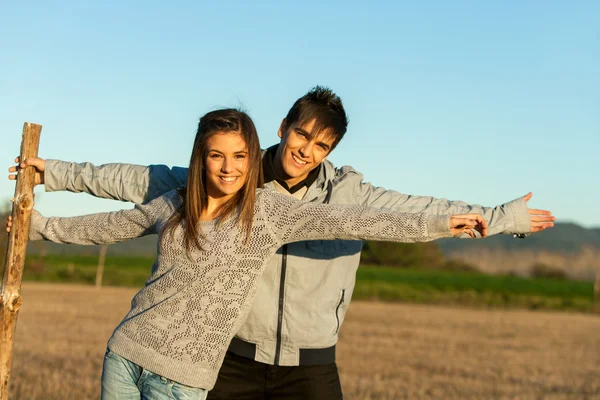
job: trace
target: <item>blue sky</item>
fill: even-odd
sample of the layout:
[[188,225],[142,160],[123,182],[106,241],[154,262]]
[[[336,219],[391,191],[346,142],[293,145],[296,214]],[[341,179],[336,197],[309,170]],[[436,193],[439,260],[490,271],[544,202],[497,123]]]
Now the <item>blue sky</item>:
[[[349,132],[329,159],[338,165],[352,165],[374,184],[410,194],[430,195],[492,206],[533,191],[532,207],[551,209],[560,221],[571,221],[587,226],[600,226],[598,168],[600,136],[600,3],[594,1],[422,2],[274,2],[132,1],[122,2],[34,1],[25,3],[9,2],[3,5],[0,22],[0,130],[2,136],[1,159],[7,167],[19,150],[23,121],[43,124],[40,156],[71,161],[150,163],[186,166],[198,117],[221,106],[243,106],[255,120],[264,147],[277,142],[277,126],[295,100],[316,84],[328,86],[341,95],[350,118]],[[47,215],[71,215],[116,209],[130,205],[73,194],[49,193],[37,188],[38,210]],[[12,197],[15,185],[4,178],[0,182],[0,200]]]

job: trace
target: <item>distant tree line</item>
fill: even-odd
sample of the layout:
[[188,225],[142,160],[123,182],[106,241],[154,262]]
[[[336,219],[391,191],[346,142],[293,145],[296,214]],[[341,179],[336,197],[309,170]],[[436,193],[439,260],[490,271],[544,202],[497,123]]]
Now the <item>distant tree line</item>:
[[435,242],[415,243],[398,243],[367,241],[364,246],[361,256],[361,262],[366,265],[395,267],[402,268],[422,268],[473,271],[479,270],[475,266],[465,262],[446,259],[443,254],[440,248]]

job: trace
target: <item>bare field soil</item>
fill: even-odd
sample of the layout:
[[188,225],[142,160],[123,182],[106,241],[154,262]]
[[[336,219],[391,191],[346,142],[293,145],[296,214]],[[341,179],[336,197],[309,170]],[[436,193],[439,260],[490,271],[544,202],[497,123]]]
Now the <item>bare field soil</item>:
[[[346,399],[600,399],[600,317],[591,315],[521,311],[493,311],[386,303],[356,302],[351,307],[342,330],[338,353],[338,363]],[[85,286],[24,283],[23,291],[24,304],[19,315],[11,384],[11,399],[98,399],[101,366],[107,340],[116,325],[128,310],[135,289],[107,288],[100,290]]]

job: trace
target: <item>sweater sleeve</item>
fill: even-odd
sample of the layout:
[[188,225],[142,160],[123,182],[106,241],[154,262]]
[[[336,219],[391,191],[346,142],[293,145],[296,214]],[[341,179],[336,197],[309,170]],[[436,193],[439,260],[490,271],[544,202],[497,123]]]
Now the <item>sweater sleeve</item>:
[[72,217],[44,217],[38,212],[34,210],[32,215],[29,236],[29,240],[47,240],[57,243],[86,245],[111,244],[146,235],[157,233],[157,226],[158,222],[169,217],[173,210],[170,199],[173,194],[169,193],[156,199],[146,205],[135,205],[134,209]]
[[434,215],[423,213],[404,213],[388,209],[378,209],[354,205],[337,205],[303,202],[288,196],[264,190],[259,197],[262,206],[264,218],[280,244],[308,240],[355,239],[398,242],[423,242],[451,236],[449,225],[449,215]]

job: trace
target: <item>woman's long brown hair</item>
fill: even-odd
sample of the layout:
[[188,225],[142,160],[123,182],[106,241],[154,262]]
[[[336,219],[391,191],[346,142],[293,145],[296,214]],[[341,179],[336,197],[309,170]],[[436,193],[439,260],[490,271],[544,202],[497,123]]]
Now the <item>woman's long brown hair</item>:
[[173,234],[175,229],[183,222],[184,236],[184,244],[188,255],[193,248],[201,249],[200,240],[204,235],[200,226],[200,219],[202,212],[208,207],[208,196],[206,188],[205,160],[208,154],[207,143],[208,139],[216,134],[224,133],[239,134],[244,138],[248,151],[248,169],[246,181],[240,190],[229,200],[223,204],[216,210],[217,224],[237,213],[237,221],[246,235],[246,243],[251,233],[256,195],[256,188],[263,188],[262,159],[260,145],[256,129],[252,120],[245,112],[235,109],[222,109],[207,113],[200,120],[193,148],[189,166],[186,186],[178,190],[183,203],[166,223],[163,232]]

